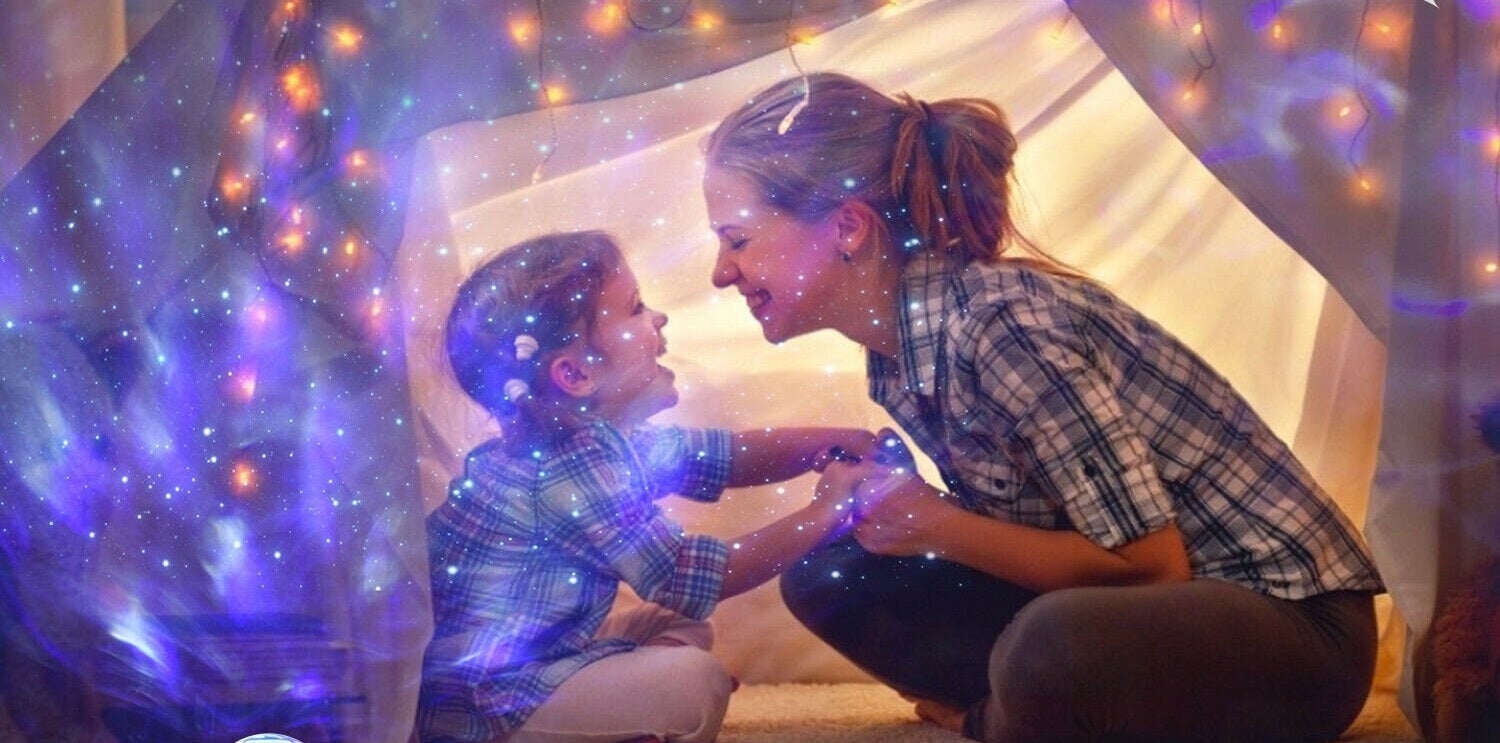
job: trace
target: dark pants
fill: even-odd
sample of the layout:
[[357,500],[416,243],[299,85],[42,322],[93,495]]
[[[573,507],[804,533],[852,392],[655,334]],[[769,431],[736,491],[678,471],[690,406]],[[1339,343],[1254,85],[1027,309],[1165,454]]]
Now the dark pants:
[[1273,598],[1227,582],[1204,579],[1162,586],[1066,589],[1037,596],[969,568],[935,559],[877,557],[846,538],[815,552],[782,576],[782,595],[794,615],[822,639],[874,677],[901,692],[970,708],[969,733],[990,743],[1068,741],[1142,741],[1224,743],[1307,743],[1334,739],[1356,717],[1368,693],[1374,664],[1376,625],[1369,593],[1333,592],[1296,602]]

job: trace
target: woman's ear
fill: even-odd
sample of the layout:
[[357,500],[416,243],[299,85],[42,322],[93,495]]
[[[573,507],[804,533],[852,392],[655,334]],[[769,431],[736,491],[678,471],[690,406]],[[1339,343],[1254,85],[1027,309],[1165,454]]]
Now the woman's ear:
[[841,203],[832,214],[832,224],[835,230],[841,252],[858,258],[870,248],[871,239],[876,233],[875,227],[878,216],[870,206],[863,201],[851,199]]
[[595,382],[591,379],[585,360],[577,353],[571,350],[565,350],[547,363],[548,377],[555,387],[568,396],[576,398],[587,398],[595,393]]

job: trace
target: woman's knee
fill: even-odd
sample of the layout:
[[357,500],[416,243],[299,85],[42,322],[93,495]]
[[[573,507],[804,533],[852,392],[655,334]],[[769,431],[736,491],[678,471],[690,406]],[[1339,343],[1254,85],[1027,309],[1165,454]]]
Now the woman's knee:
[[1104,681],[1110,661],[1104,639],[1109,637],[1112,627],[1109,619],[1089,597],[1087,588],[1052,592],[1039,597],[1026,606],[1000,636],[991,653],[989,668],[992,706],[1012,724],[1048,726],[1069,719],[1069,709],[1087,702],[1093,687]]
[[812,552],[788,568],[780,577],[779,588],[783,601],[791,613],[802,623],[816,630],[822,623],[836,599],[834,594],[847,592],[849,588],[843,577],[849,574],[850,555],[842,549],[824,548]]

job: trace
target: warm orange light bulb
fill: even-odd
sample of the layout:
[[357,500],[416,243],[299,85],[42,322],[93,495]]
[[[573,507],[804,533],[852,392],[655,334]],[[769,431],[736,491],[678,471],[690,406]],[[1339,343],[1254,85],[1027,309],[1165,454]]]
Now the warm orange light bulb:
[[700,11],[694,13],[691,19],[691,25],[695,28],[702,31],[711,31],[716,29],[722,25],[722,19],[714,14]]
[[305,245],[305,237],[302,233],[293,231],[285,233],[278,237],[277,242],[287,254],[294,254],[300,252]]
[[252,494],[257,484],[258,478],[257,471],[247,462],[237,462],[233,468],[231,478],[232,489],[236,495],[245,496]]
[[241,202],[247,197],[250,186],[248,180],[235,175],[228,175],[221,181],[220,188],[221,193],[225,199],[231,202]]
[[277,20],[284,21],[297,21],[302,14],[303,8],[301,0],[286,0],[276,7],[275,14]]
[[1490,262],[1486,263],[1484,268],[1487,273],[1495,273],[1500,272],[1500,263],[1493,261]]
[[1380,183],[1375,176],[1365,171],[1357,170],[1353,178],[1352,189],[1355,198],[1362,201],[1375,199],[1380,196]]
[[1360,104],[1357,92],[1346,90],[1337,92],[1325,101],[1323,109],[1327,126],[1336,131],[1349,131],[1360,125],[1364,117],[1355,115]]
[[1191,31],[1192,30],[1193,35],[1198,36],[1203,34],[1203,25],[1200,21],[1193,24]]
[[1153,6],[1153,14],[1159,22],[1165,23],[1171,20],[1173,13],[1172,0],[1158,0]]
[[550,105],[555,105],[567,101],[567,91],[560,86],[554,85],[544,86],[543,91],[546,102]]
[[305,65],[295,65],[284,71],[281,78],[282,90],[295,108],[299,110],[308,110],[317,104],[319,95],[318,81],[311,68]]
[[625,13],[621,4],[617,2],[608,2],[592,8],[587,17],[587,24],[593,32],[601,34],[611,33],[621,28],[625,19]]
[[343,248],[345,255],[350,256],[354,256],[358,249],[358,243],[356,239],[352,238],[348,238],[345,242]]
[[536,24],[531,18],[517,18],[510,21],[508,25],[508,30],[509,34],[514,41],[518,43],[526,43],[536,34]]
[[340,52],[347,53],[358,52],[363,40],[362,34],[354,27],[345,25],[334,27],[331,31],[335,49]]
[[360,174],[368,172],[371,169],[372,155],[366,150],[361,149],[350,152],[346,158],[346,163],[348,170],[356,174]]
[[1500,156],[1500,130],[1496,130],[1491,133],[1488,139],[1488,148],[1491,156]]
[[253,330],[263,330],[270,322],[270,310],[265,301],[261,300],[256,300],[248,309],[248,313]]
[[1393,8],[1374,10],[1365,28],[1364,40],[1372,50],[1385,51],[1405,51],[1411,19]]
[[257,384],[256,373],[252,370],[245,370],[237,374],[232,389],[235,397],[242,403],[251,401],[255,394]]

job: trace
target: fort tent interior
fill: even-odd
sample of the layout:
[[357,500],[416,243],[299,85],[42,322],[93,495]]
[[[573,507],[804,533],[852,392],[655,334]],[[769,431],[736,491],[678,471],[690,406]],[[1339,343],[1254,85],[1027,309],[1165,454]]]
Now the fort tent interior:
[[[1387,583],[1384,681],[1403,684],[1407,712],[1430,726],[1428,634],[1445,592],[1497,546],[1497,460],[1474,423],[1500,415],[1500,271],[1500,114],[1491,41],[1500,26],[1497,3],[1372,0],[1237,3],[985,0],[410,2],[65,0],[9,10],[0,21],[0,386],[0,594],[5,602],[0,687],[12,724],[235,732],[258,720],[281,720],[337,740],[404,741],[410,729],[422,649],[431,629],[421,517],[441,500],[464,452],[493,431],[444,372],[435,335],[457,282],[488,253],[541,231],[604,228],[621,239],[649,302],[671,315],[666,331],[683,401],[659,420],[736,428],[821,423],[877,427],[889,421],[866,397],[862,353],[828,332],[768,345],[736,296],[708,283],[716,244],[702,212],[700,143],[719,117],[753,91],[800,70],[836,69],[926,99],[977,95],[1001,103],[1022,140],[1018,171],[1027,232],[1058,256],[1102,279],[1209,359],[1292,446],[1369,538]],[[863,679],[798,626],[768,585],[720,608],[718,654],[745,683]],[[733,493],[719,506],[665,502],[689,529],[729,536],[803,504],[813,480]]]

